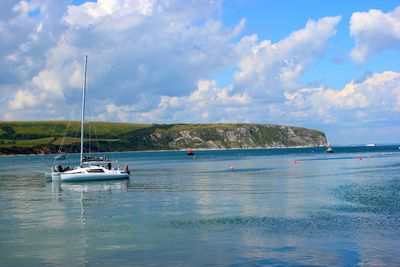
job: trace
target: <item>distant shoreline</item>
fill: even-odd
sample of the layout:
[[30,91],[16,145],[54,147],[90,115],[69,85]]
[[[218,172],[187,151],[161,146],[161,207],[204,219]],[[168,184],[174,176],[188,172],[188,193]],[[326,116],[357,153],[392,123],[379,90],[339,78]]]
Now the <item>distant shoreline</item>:
[[[225,151],[248,150],[252,150],[275,149],[284,149],[307,148],[324,148],[327,146],[294,146],[292,147],[267,147],[245,148],[202,148],[194,149],[196,148],[191,148],[194,152],[199,151]],[[190,149],[175,149],[177,150],[172,149],[166,150],[168,149],[164,149],[162,150],[135,150],[119,151],[97,152],[89,153],[92,154],[99,154],[122,153],[132,153],[139,152],[137,153],[150,152],[185,152]],[[32,156],[57,155],[61,155],[57,153],[48,153],[46,154],[0,154],[0,156]],[[78,155],[81,153],[61,153],[66,155],[70,154],[74,155]]]
[[[258,150],[281,149],[292,149],[315,148],[325,148],[328,146],[294,146],[290,147],[268,147],[246,148],[205,148],[193,149],[192,147],[193,152],[202,151],[227,151],[250,150]],[[167,150],[136,150],[118,151],[98,152],[94,152],[89,154],[107,154],[128,153],[143,153],[166,152],[185,152],[189,149],[178,149],[174,150],[174,149]],[[363,144],[359,145],[336,145],[331,147],[335,148],[346,147],[369,148],[369,149],[373,148],[386,147],[398,147],[400,151],[400,143],[398,144],[376,144],[376,146],[367,146]],[[0,157],[15,156],[56,156],[60,154],[54,153],[50,153],[48,154],[0,154]],[[79,153],[62,153],[68,155],[79,155]]]

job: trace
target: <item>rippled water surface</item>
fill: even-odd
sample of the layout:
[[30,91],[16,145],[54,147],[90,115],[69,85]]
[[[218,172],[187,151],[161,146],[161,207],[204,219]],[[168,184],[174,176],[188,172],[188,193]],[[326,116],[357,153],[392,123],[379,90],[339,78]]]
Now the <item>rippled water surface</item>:
[[[376,147],[349,147],[335,148],[335,154],[326,154],[323,149],[284,149],[217,151],[197,151],[195,160],[181,152],[114,153],[108,156],[130,165],[133,174],[129,180],[85,183],[57,183],[46,180],[43,171],[48,171],[53,162],[51,156],[0,156],[0,266],[39,266],[48,265],[71,266],[144,266],[190,266],[217,265],[230,266],[299,265],[316,266],[337,265],[341,266],[370,265],[400,266],[400,151],[397,146]],[[68,155],[65,164],[77,162],[79,155]]]

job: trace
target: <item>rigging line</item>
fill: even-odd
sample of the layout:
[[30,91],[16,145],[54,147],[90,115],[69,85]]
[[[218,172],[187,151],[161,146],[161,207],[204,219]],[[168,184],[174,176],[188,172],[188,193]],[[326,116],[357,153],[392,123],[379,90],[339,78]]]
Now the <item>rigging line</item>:
[[[66,118],[70,118],[72,117],[74,108],[70,109],[68,110],[70,110],[68,116],[63,118],[60,116],[54,121],[52,122],[55,122],[51,132],[50,132],[49,136],[54,138],[52,142],[49,144],[57,145],[59,141],[60,142],[56,152],[61,151],[64,146],[65,145],[67,136],[73,122],[70,120],[65,120]],[[64,126],[66,121],[66,126],[61,133],[56,132],[56,128]],[[55,163],[55,158],[53,158],[53,166]],[[74,104],[75,102],[75,107],[77,102],[77,101],[73,101]],[[71,141],[73,145],[73,138]],[[68,152],[73,152],[71,151],[65,151]],[[76,100],[77,96],[76,95],[75,100]],[[61,134],[61,139],[60,137]]]
[[[94,139],[95,145],[94,152],[98,152],[101,150],[100,145],[98,138],[96,124],[98,124],[99,123],[93,120],[86,120],[86,123],[88,127],[89,137],[88,143],[89,155],[92,151],[92,147],[93,145],[92,136]],[[90,118],[94,118],[94,111],[92,101],[87,101],[86,106],[88,110],[89,116],[86,117]],[[90,94],[91,92],[89,84],[90,80],[87,76],[86,81],[86,95],[89,100],[90,98]]]
[[67,121],[67,124],[65,129],[63,133],[63,135],[60,142],[59,150],[61,150],[61,149],[64,145],[65,144],[65,140],[72,122],[71,121]]
[[[97,137],[95,133],[93,135],[93,129],[95,126],[95,122],[92,120],[87,120],[88,136],[88,150],[89,154],[97,152],[95,147],[94,149],[93,146],[93,138],[96,139]],[[89,113],[88,118],[93,118],[93,112],[92,101],[87,102],[88,112]],[[88,96],[90,96],[89,94]]]
[[[56,120],[53,128],[49,135],[49,137],[53,137],[55,132],[55,130],[59,122]],[[45,162],[44,163],[44,158],[43,156],[45,155],[42,155],[42,160],[43,166]],[[55,140],[54,140],[50,142],[49,143],[49,144],[54,143]],[[54,164],[55,159],[53,162],[53,166]]]
[[[66,125],[62,133],[61,138],[56,138],[52,143],[56,145],[59,141],[60,143],[58,148],[59,152],[64,146],[68,148],[64,149],[68,153],[73,153],[77,151],[76,145],[79,144],[78,137],[80,133],[80,125],[78,121],[76,121],[70,119],[76,117],[78,108],[78,99],[80,100],[81,94],[76,93],[73,90],[71,94],[73,97],[74,95],[72,103],[72,108],[68,108],[63,110],[65,113],[65,110],[69,110],[68,114],[64,114],[64,121],[60,120],[57,120],[52,132],[51,131],[51,136],[55,135],[55,131],[58,125]],[[56,161],[54,157],[53,162],[53,166]]]
[[112,150],[110,138],[110,132],[111,124],[110,127],[105,129],[106,138],[108,145],[108,151],[111,151],[112,153]]
[[[96,142],[97,140],[97,136],[96,132],[95,127],[96,122],[93,120],[94,116],[93,107],[93,101],[89,101],[85,104],[88,110],[89,115],[87,117],[92,119],[90,121],[89,118],[86,122],[88,130],[88,151],[89,157],[92,153],[96,153],[99,149],[98,146],[93,148],[93,137]],[[91,99],[91,92],[90,88],[89,83],[90,82],[89,75],[87,75],[86,84],[86,93],[87,99]]]
[[[94,152],[100,152],[101,150],[101,146],[99,140],[98,127],[100,123],[101,122],[93,121],[88,121],[89,127],[89,146],[91,150],[94,142],[95,142]],[[90,103],[88,106],[90,116],[93,117],[94,117],[93,107],[92,107]]]
[[[91,152],[92,154],[91,143],[91,137],[92,139],[91,130],[91,123],[88,119],[85,123],[87,131],[86,132],[86,137],[88,138],[85,138],[87,143],[87,154],[90,158]],[[86,116],[89,117],[91,116]]]
[[87,77],[87,61],[88,57],[86,53],[85,57],[84,66],[84,80],[82,94],[82,100],[81,119],[81,130],[80,149],[80,163],[81,165],[83,161],[84,143],[84,134],[85,108],[85,97],[86,93]]
[[[97,122],[93,120],[86,120],[86,122],[88,130],[88,149],[89,154],[98,152],[100,151],[100,147],[98,139],[97,130],[96,126]],[[94,118],[94,112],[92,101],[88,101],[86,105],[88,112],[88,118]],[[88,90],[89,86],[87,84],[86,91],[87,98],[90,99],[90,90]],[[88,79],[87,82],[89,81]]]
[[[92,103],[92,101],[88,101],[86,104],[86,110],[88,111],[86,116],[88,119],[84,122],[87,126],[87,135],[86,141],[88,145],[87,147],[88,157],[89,155],[89,158],[93,151],[92,150],[92,131],[93,123],[95,123],[91,120],[89,118],[93,118]],[[86,78],[86,95],[87,99],[91,99],[90,94],[91,91],[89,89],[89,78]]]
[[95,137],[95,139],[97,147],[97,152],[100,152],[101,150],[99,140],[98,138],[96,124],[98,123],[94,122],[93,123],[93,129]]
[[77,117],[77,111],[79,107],[80,101],[80,94],[78,93],[73,92],[72,96],[74,96],[72,103],[72,108],[68,109],[69,111],[66,117],[64,117],[66,124],[66,126],[62,134],[62,137],[60,141],[60,145],[59,149],[63,148],[65,145],[65,149],[67,153],[72,153],[77,150],[76,145],[78,144],[79,146],[79,141],[77,141],[79,137],[80,132],[79,127],[79,122],[75,120],[71,120],[71,118]]
[[62,136],[60,143],[60,148],[68,145],[70,146],[69,150],[67,147],[67,152],[72,153],[74,152],[75,145],[77,144],[77,140],[79,136],[80,133],[79,128],[79,122],[77,121],[71,120],[77,112],[79,105],[80,101],[78,101],[80,97],[80,94],[72,94],[75,95],[73,103],[73,108],[69,109],[69,113],[66,118],[70,119],[65,121],[67,123]]

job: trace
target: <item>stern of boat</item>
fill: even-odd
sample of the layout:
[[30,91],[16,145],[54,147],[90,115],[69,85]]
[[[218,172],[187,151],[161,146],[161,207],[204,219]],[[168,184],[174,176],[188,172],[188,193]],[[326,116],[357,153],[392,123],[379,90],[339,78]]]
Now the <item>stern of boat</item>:
[[57,181],[61,180],[61,174],[59,172],[55,172],[53,169],[51,173],[51,178],[53,181]]

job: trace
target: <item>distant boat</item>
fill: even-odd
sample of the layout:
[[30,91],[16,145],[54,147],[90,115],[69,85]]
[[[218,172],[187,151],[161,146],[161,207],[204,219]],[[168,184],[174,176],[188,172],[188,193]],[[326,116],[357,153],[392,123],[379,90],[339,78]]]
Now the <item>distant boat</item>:
[[333,153],[333,151],[332,147],[328,147],[326,151],[326,153]]
[[372,143],[370,144],[366,144],[367,147],[373,147],[377,145]]
[[188,156],[194,156],[195,155],[193,151],[192,150],[188,150],[187,153]]
[[111,161],[106,159],[105,157],[93,158],[83,156],[84,134],[85,96],[86,88],[87,59],[87,56],[85,56],[84,73],[84,81],[82,95],[82,105],[81,128],[80,165],[75,167],[64,167],[60,165],[54,166],[51,174],[52,180],[65,181],[80,181],[103,180],[127,179],[131,175],[127,164],[124,169],[125,170],[120,170],[119,163],[117,168],[114,168]]
[[64,155],[59,155],[55,157],[55,160],[65,160],[66,158],[66,156]]

